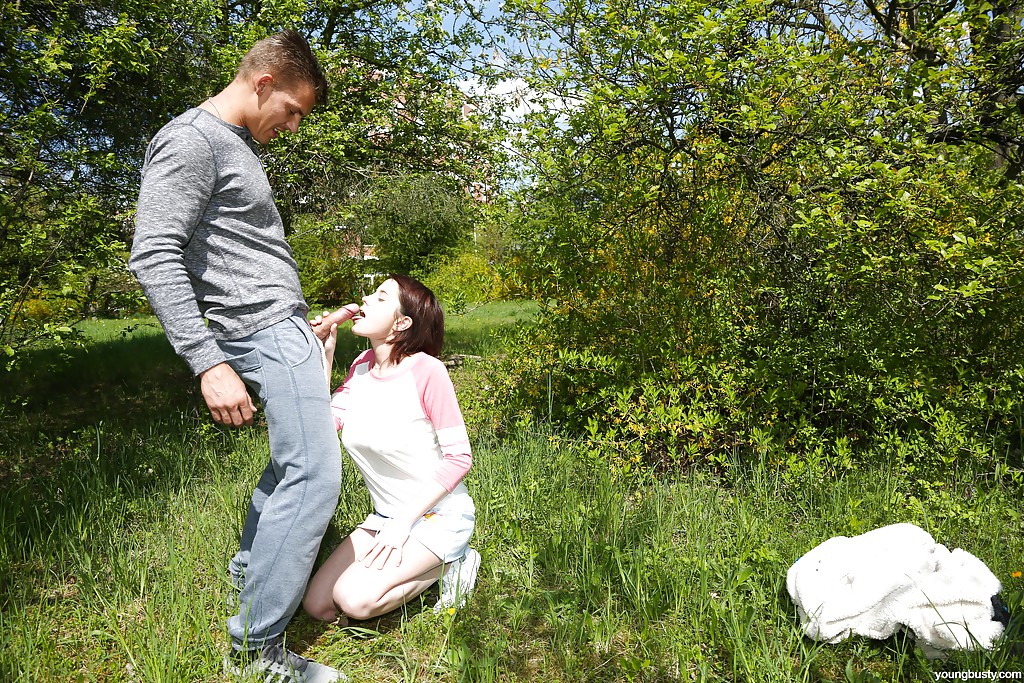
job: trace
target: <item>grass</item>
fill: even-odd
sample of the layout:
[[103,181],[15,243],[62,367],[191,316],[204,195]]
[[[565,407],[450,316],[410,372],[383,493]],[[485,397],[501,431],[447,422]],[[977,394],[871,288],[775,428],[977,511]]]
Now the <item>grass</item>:
[[[850,535],[899,520],[917,523],[949,547],[962,547],[981,557],[1004,583],[1004,593],[1019,604],[1024,560],[1020,491],[995,483],[964,481],[974,489],[960,504],[972,514],[957,515],[904,501],[902,483],[880,469],[829,481],[796,480],[753,461],[720,476],[698,471],[654,479],[618,479],[589,450],[544,424],[524,423],[499,436],[472,422],[475,465],[466,481],[478,506],[476,546],[484,557],[478,587],[466,609],[433,615],[434,590],[396,613],[348,628],[325,626],[298,615],[288,630],[293,648],[343,669],[356,681],[935,681],[938,675],[977,671],[1020,672],[1024,664],[1010,643],[989,652],[954,653],[946,662],[929,662],[904,638],[875,641],[855,637],[835,646],[804,639],[784,585],[786,569],[803,553],[833,535]],[[208,420],[185,369],[151,321],[94,322],[86,331],[95,342],[77,354],[39,353],[0,390],[3,507],[0,514],[0,681],[220,681],[227,593],[224,568],[234,550],[249,495],[268,454],[264,430],[221,430]],[[449,352],[479,356],[501,352],[498,332],[529,312],[512,304],[491,305],[449,320]],[[329,550],[365,514],[370,501],[349,464],[339,507],[323,548]],[[469,361],[453,375],[469,417],[488,362]]]

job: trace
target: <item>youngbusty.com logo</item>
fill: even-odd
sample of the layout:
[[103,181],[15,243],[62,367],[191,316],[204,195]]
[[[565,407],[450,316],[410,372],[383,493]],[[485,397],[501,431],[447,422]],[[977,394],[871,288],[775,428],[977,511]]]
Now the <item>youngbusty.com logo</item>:
[[935,677],[936,681],[945,680],[1020,680],[1024,679],[1024,672],[1018,671],[960,671],[958,672],[932,672]]

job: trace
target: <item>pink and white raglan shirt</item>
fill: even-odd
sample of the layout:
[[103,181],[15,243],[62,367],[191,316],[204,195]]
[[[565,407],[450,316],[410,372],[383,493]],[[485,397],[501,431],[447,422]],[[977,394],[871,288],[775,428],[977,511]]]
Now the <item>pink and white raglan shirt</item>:
[[423,499],[423,482],[437,481],[450,493],[432,509],[439,514],[458,513],[473,509],[473,503],[462,480],[471,466],[471,452],[466,429],[452,382],[444,364],[436,358],[421,352],[406,359],[398,373],[380,377],[372,372],[374,356],[371,348],[359,356],[353,363],[343,385],[335,390],[331,400],[334,417],[344,446],[363,476],[377,513],[387,517],[397,517],[412,504]]

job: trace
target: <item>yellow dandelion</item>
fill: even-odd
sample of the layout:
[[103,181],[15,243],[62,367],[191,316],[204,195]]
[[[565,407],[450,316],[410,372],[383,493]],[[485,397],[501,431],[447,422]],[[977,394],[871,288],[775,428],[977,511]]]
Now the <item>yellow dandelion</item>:
[[1016,571],[1011,573],[1011,577],[1016,578],[1021,578],[1022,574],[1022,572],[1020,571]]

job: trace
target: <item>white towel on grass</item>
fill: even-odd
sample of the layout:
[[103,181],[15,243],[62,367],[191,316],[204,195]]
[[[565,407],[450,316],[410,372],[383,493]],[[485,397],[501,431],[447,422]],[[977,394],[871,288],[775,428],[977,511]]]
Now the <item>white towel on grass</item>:
[[1002,623],[993,620],[992,597],[1000,592],[1000,582],[978,558],[961,549],[950,551],[917,526],[905,523],[880,528],[855,537],[834,537],[824,542],[797,560],[787,571],[787,588],[798,610],[804,632],[811,638],[835,643],[853,634],[880,639],[888,638],[901,628],[910,629],[926,653],[933,656],[937,650],[990,648],[1003,631]]

